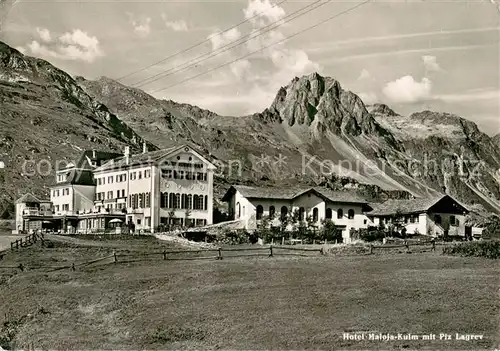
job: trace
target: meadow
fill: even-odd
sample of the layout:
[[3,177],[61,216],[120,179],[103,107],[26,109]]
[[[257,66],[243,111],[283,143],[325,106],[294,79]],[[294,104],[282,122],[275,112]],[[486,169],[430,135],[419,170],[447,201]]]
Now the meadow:
[[[22,262],[34,268],[24,272],[14,269],[2,269],[0,284],[0,320],[3,326],[0,336],[4,348],[81,349],[382,349],[493,349],[499,346],[500,301],[498,295],[500,272],[498,261],[481,258],[444,256],[440,251],[409,254],[403,253],[372,255],[295,257],[291,256],[229,258],[222,260],[164,261],[160,259],[136,262],[97,265],[79,269],[52,271],[36,269],[37,265],[57,265],[104,256],[115,250],[142,252],[175,247],[152,238],[109,241],[82,240],[55,242],[47,247],[34,246],[6,256],[0,265],[15,265]],[[418,335],[420,339],[384,341],[367,340],[369,333]],[[482,340],[456,340],[456,334],[482,334]],[[347,340],[343,333],[366,334],[365,340]],[[423,334],[436,334],[436,340],[422,340]],[[451,334],[451,340],[438,339],[440,334]]]

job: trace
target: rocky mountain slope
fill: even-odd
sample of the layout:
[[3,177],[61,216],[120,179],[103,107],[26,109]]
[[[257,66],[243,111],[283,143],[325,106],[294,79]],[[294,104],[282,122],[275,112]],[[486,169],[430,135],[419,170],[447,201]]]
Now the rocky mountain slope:
[[[106,77],[93,81],[78,76],[74,79],[44,61],[26,57],[4,45],[0,48],[0,95],[6,108],[0,117],[0,157],[8,157],[9,167],[2,171],[8,188],[4,196],[4,202],[15,197],[19,190],[34,189],[47,179],[28,177],[21,167],[23,159],[50,157],[50,160],[75,157],[82,149],[118,150],[125,145],[139,145],[143,139],[160,148],[186,142],[196,145],[210,156],[220,168],[216,184],[219,195],[232,183],[293,185],[297,183],[322,184],[338,189],[355,188],[376,198],[382,193],[388,196],[406,196],[410,193],[420,197],[445,191],[468,203],[481,203],[489,210],[500,211],[499,176],[496,172],[500,167],[500,151],[492,139],[479,131],[474,123],[456,116],[425,111],[408,117],[400,116],[385,105],[365,106],[358,96],[344,89],[335,79],[314,74],[296,78],[278,91],[275,99],[268,109],[254,115],[238,117],[224,116],[186,104],[156,99],[140,90],[128,87]],[[438,164],[434,172],[426,171],[422,162],[430,156]],[[480,163],[480,168],[472,168],[474,162]]]
[[108,108],[85,93],[72,77],[43,60],[26,56],[0,41],[0,160],[5,165],[0,171],[0,217],[10,208],[12,203],[20,194],[30,191],[41,196],[47,196],[47,185],[53,180],[54,168],[59,164],[76,160],[83,149],[98,149],[120,151],[126,144],[137,150],[141,149],[143,139],[126,124],[108,110]]
[[[374,193],[384,189],[401,194],[409,192],[417,196],[425,196],[447,191],[467,203],[482,203],[488,210],[500,211],[497,171],[500,167],[500,150],[486,134],[480,132],[475,124],[457,116],[426,111],[407,117],[401,116],[385,105],[365,106],[358,96],[343,89],[337,80],[314,73],[308,76],[296,77],[286,86],[281,88],[271,106],[263,112],[241,117],[219,116],[209,111],[171,101],[158,100],[140,90],[128,87],[105,77],[94,81],[80,79],[79,83],[87,93],[105,104],[144,137],[155,142],[161,147],[185,140],[192,141],[217,158],[225,161],[226,183],[233,181],[260,183],[269,178],[276,183],[314,182],[335,187],[367,188],[364,184],[372,184]],[[234,167],[227,173],[228,163],[242,165],[242,172],[238,175]],[[436,164],[435,170],[427,169],[426,160]]]
[[[500,133],[496,134],[495,137],[494,135],[492,139],[496,146],[500,148]],[[500,125],[500,122],[499,123]]]

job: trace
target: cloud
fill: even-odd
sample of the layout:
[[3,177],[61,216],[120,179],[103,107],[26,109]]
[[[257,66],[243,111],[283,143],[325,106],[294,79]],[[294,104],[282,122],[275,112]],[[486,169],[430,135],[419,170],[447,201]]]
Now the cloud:
[[413,103],[427,100],[431,97],[432,83],[428,78],[422,78],[421,82],[416,81],[412,76],[407,75],[386,84],[382,91],[387,98],[393,102],[398,103]]
[[360,72],[360,77],[359,75],[358,80],[369,80],[373,79],[372,75],[370,74],[368,70],[364,69]]
[[38,28],[37,26],[36,30],[41,40],[46,43],[51,42],[52,38],[49,30],[45,28]]
[[212,46],[212,50],[216,50],[223,46],[224,46],[234,41],[240,39],[241,35],[240,31],[236,28],[232,28],[231,30],[220,33],[215,33],[207,37],[210,39]]
[[279,48],[271,51],[271,59],[275,66],[285,72],[290,74],[290,80],[293,75],[297,75],[309,73],[313,71],[318,71],[322,68],[319,64],[314,62],[310,60],[306,52],[302,50],[289,49],[283,48]]
[[147,17],[141,20],[136,19],[133,14],[129,13],[126,14],[129,16],[129,20],[133,27],[135,33],[140,36],[144,37],[149,35],[151,31],[151,21],[152,21],[150,17]]
[[166,26],[176,32],[188,31],[188,26],[186,21],[182,20],[176,20],[172,21],[168,20],[166,14],[162,13],[162,15],[161,16]]
[[[179,94],[178,99],[187,100],[197,105],[228,115],[260,112],[271,104],[281,86],[288,84],[294,77],[322,71],[322,66],[313,60],[306,51],[292,47],[289,43],[282,40],[286,37],[280,27],[234,47],[219,58],[222,64],[229,62],[236,61],[212,72],[204,79],[190,81],[183,90],[182,98]],[[244,18],[248,19],[251,26],[250,36],[255,36],[266,22],[280,21],[286,14],[283,8],[273,4],[268,0],[252,0],[247,3],[243,12]],[[213,51],[241,38],[242,34],[235,28],[227,32],[213,34],[209,37]],[[172,98],[173,91],[167,95]],[[263,13],[255,18],[251,17]]]
[[231,72],[238,78],[244,78],[250,71],[251,65],[250,61],[246,60],[241,60],[235,62],[230,65]]
[[284,9],[280,6],[274,5],[268,0],[250,0],[247,6],[243,11],[245,19],[250,19],[250,23],[262,27],[274,22],[278,21],[283,18],[286,14]]
[[357,94],[361,100],[362,100],[365,105],[370,105],[378,102],[379,100],[376,94],[372,92],[364,92]]
[[425,67],[428,72],[433,71],[441,71],[441,68],[437,62],[437,60],[436,56],[426,55],[422,56],[422,59]]
[[25,50],[27,49],[21,46],[17,46],[19,47],[15,47],[16,50],[23,54],[25,54],[27,50]]
[[487,88],[489,89],[484,89],[470,90],[462,93],[437,95],[433,98],[439,100],[452,103],[467,102],[472,102],[480,100],[489,100],[500,101],[500,90],[497,88]]
[[[27,45],[33,55],[54,58],[65,60],[79,60],[89,62],[93,62],[96,58],[105,55],[100,48],[98,39],[94,36],[90,36],[85,32],[79,29],[76,29],[71,32],[67,32],[61,35],[56,41],[49,44],[44,44],[34,40]],[[42,31],[43,35],[48,34]]]

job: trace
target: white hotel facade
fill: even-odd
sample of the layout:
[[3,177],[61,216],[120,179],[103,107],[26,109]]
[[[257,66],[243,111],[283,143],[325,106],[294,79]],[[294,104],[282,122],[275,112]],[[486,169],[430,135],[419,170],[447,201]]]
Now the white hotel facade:
[[136,231],[152,232],[161,225],[202,226],[212,224],[213,208],[213,175],[216,167],[190,146],[182,145],[174,148],[148,152],[144,146],[142,153],[132,155],[127,146],[123,155],[86,152],[76,164],[57,171],[55,184],[51,188],[51,215],[35,203],[26,204],[18,203],[18,209],[23,215],[19,216],[16,224],[17,230],[25,230],[46,228],[68,233],[102,231],[121,223]]

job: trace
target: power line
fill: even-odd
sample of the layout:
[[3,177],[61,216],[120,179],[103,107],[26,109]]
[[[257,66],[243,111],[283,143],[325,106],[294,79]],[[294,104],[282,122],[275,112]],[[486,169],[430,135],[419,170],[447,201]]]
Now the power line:
[[[203,41],[197,43],[187,48],[173,54],[161,60],[128,74],[116,79],[118,81],[148,69],[159,64],[167,61],[173,58],[194,48],[204,44],[211,40],[208,38]],[[255,18],[264,14],[267,11],[263,11],[231,27],[219,32],[214,35],[220,35],[229,31]],[[274,8],[289,0],[283,0],[280,2],[275,4],[270,8]]]
[[[214,52],[209,52],[198,56],[182,64],[180,68],[175,67],[147,78],[141,80],[131,85],[138,88],[156,81],[189,68],[194,67],[198,64],[243,44],[281,26],[318,8],[325,5],[332,0],[328,0],[318,5],[315,5],[324,0],[318,0],[313,3],[305,6],[296,11],[295,11],[288,15],[283,19],[273,22],[265,27],[260,29],[256,32],[244,36],[219,48]],[[313,7],[304,12],[297,15],[296,14],[305,10],[310,7]],[[265,32],[261,30],[266,29]],[[202,58],[208,55],[208,57]]]
[[372,1],[373,0],[367,0],[363,2],[348,9],[334,15],[324,20],[306,28],[287,37],[277,42],[263,47],[248,54],[242,56],[234,60],[225,63],[221,65],[196,75],[183,80],[175,84],[153,91],[152,93],[156,93],[177,86],[201,76],[243,59],[252,55],[265,49],[279,44],[287,40],[305,32],[312,29],[317,27],[335,18],[347,13],[360,7]]

